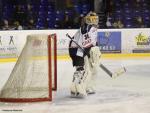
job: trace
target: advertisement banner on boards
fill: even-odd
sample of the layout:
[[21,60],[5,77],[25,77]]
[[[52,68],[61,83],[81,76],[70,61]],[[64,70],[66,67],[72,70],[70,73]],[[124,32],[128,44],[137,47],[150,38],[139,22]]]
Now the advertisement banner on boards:
[[135,46],[133,49],[133,53],[150,53],[150,35],[146,34],[141,32],[142,33],[137,34],[134,38]]
[[17,40],[17,36],[13,35],[0,35],[0,58],[16,58],[17,56],[18,51],[17,48],[16,44]]
[[107,32],[98,32],[98,46],[99,46],[102,53],[121,53],[121,32],[120,31],[116,32],[118,31],[113,32],[109,32],[105,31]]

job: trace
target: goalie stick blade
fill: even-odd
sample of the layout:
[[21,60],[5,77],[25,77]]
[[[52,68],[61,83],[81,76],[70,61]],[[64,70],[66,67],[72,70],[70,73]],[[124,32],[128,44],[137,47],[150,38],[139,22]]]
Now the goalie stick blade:
[[115,78],[121,75],[126,72],[126,68],[124,67],[118,70],[113,74],[112,73],[112,78]]

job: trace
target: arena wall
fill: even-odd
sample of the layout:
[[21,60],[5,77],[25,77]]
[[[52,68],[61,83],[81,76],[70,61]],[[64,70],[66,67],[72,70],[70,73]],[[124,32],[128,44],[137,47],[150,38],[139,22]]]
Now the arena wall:
[[[150,29],[144,28],[146,29],[99,29],[98,32],[98,37],[100,41],[103,45],[103,47],[99,47],[104,50],[102,51],[104,54],[104,56],[106,52],[108,57],[110,53],[113,54],[131,54],[136,53],[134,54],[140,53],[140,54],[144,53],[148,55],[149,55],[150,51],[150,33],[149,31]],[[57,37],[57,50],[58,56],[67,56],[68,54],[68,47],[70,38],[66,37],[67,32],[71,36],[73,36],[77,30],[75,29],[71,30],[67,30],[63,29],[65,30],[31,30],[11,31],[0,31],[0,58],[17,58],[19,55],[26,41],[26,39],[27,35],[32,34],[51,34],[56,33]]]

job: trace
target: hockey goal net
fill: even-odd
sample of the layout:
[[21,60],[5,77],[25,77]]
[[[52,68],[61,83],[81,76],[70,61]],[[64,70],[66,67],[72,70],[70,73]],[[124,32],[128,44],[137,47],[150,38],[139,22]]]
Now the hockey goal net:
[[57,88],[57,76],[56,47],[56,35],[54,34],[50,35],[42,34],[37,34],[35,35],[29,35],[28,34],[26,43],[14,67],[7,81],[2,89],[1,88],[0,95],[0,101],[7,102],[25,102],[44,101],[48,101],[52,100],[52,90],[56,90]]

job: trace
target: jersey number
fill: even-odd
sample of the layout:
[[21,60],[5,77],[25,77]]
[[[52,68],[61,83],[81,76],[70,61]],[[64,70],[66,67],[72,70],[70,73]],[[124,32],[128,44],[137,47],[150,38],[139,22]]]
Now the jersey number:
[[90,43],[91,43],[91,40],[88,34],[84,34],[86,35],[82,35],[84,36],[84,40],[82,44],[84,47]]

